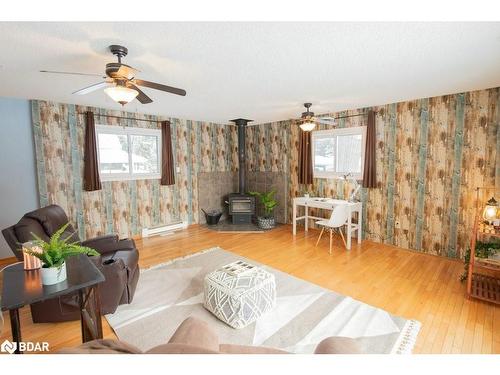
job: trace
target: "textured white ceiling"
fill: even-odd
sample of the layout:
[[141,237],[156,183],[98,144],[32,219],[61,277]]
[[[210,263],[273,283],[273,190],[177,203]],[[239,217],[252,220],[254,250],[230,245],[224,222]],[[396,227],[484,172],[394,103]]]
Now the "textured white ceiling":
[[107,50],[109,44],[123,44],[130,49],[124,62],[140,70],[139,78],[187,89],[187,97],[181,97],[148,89],[143,90],[155,100],[153,104],[142,105],[135,101],[126,106],[126,110],[197,120],[204,120],[224,123],[236,117],[250,118],[262,122],[298,117],[303,110],[302,103],[311,100],[314,112],[323,113],[432,96],[500,86],[500,23],[187,23],[173,22],[169,23],[0,23],[0,96],[41,99],[111,108],[121,108],[101,91],[84,96],[74,96],[71,92],[97,82],[100,78],[44,74],[39,69],[103,73],[105,63],[116,60]]

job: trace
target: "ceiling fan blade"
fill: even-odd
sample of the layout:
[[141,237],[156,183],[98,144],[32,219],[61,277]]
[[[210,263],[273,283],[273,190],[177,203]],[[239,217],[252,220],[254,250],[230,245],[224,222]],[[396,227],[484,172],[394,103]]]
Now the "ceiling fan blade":
[[42,73],[61,74],[71,75],[90,76],[95,76],[105,78],[107,77],[100,74],[89,73],[71,72],[58,71],[42,70],[38,71]]
[[186,95],[186,91],[182,89],[177,88],[160,84],[153,82],[136,79],[132,81],[137,85],[147,87],[154,89],[171,93],[178,95],[184,96]]
[[116,76],[125,78],[129,79],[129,80],[134,78],[137,72],[139,72],[139,70],[125,64],[121,64],[117,72],[116,71]]
[[315,118],[314,121],[321,124],[330,125],[334,126],[337,125],[337,121],[335,118],[331,117],[318,117],[320,118]]
[[140,103],[145,104],[151,103],[154,101],[149,97],[135,85],[131,83],[128,83],[128,87],[133,89],[137,91],[139,93],[136,98]]
[[89,93],[108,86],[111,84],[107,81],[104,81],[81,89],[74,92],[73,93],[73,94],[80,95],[88,94]]

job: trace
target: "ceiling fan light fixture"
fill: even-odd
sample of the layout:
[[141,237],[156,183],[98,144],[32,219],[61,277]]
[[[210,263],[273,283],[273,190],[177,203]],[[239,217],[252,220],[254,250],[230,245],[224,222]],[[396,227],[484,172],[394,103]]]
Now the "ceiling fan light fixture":
[[303,112],[301,118],[305,121],[298,126],[303,130],[301,131],[309,132],[316,128],[316,123],[312,120],[314,116],[313,112],[309,111],[310,106],[311,107],[312,103],[304,103],[304,107],[306,108],[306,112]]
[[308,121],[299,125],[302,130],[308,132],[314,130],[316,126],[316,123]]
[[123,106],[128,103],[135,99],[139,93],[139,92],[133,89],[123,86],[118,85],[110,87],[104,89],[105,93],[113,100],[118,103],[119,103]]

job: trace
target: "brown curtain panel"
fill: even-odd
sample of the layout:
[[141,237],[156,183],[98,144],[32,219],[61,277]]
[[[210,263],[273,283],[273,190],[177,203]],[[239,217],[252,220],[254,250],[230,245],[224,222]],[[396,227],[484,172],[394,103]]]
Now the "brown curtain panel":
[[88,110],[85,114],[86,124],[84,152],[84,191],[94,191],[102,189],[99,173],[96,135],[94,117],[94,113]]
[[375,188],[377,183],[376,182],[376,137],[375,116],[375,112],[371,110],[368,114],[368,119],[366,137],[364,168],[363,179],[362,186],[366,188]]
[[164,121],[161,123],[162,145],[162,158],[161,181],[161,185],[175,185],[175,178],[173,157],[172,150],[171,134],[170,123],[169,121]]
[[311,132],[306,132],[299,129],[299,153],[298,184],[313,184],[312,162],[311,139]]

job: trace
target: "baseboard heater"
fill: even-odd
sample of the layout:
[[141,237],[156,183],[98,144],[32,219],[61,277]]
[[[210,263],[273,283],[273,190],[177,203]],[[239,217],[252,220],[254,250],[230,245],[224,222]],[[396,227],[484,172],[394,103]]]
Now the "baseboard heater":
[[188,226],[188,222],[179,221],[174,223],[164,224],[160,225],[149,228],[142,228],[142,238],[149,237],[159,235],[166,235],[178,230],[186,229]]

